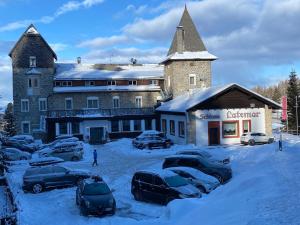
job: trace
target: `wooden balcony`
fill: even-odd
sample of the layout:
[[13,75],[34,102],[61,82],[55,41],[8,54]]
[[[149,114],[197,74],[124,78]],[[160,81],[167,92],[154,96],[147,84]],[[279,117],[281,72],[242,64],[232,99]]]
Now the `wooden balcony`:
[[155,109],[153,107],[149,107],[147,108],[123,108],[103,109],[91,109],[71,110],[49,110],[47,113],[47,117],[50,118],[72,117],[111,117],[116,116],[137,115],[152,115],[155,113]]

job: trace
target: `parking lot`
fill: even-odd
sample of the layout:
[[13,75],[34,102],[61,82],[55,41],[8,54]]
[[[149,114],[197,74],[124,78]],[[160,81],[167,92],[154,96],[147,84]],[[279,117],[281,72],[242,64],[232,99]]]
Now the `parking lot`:
[[[299,178],[300,174],[297,163],[290,154],[294,148],[291,143],[291,151],[283,154],[283,162],[273,149],[277,147],[276,142],[270,145],[218,147],[208,149],[213,154],[229,155],[232,161],[233,177],[230,182],[219,187],[208,195],[203,195],[201,199],[174,200],[166,206],[135,201],[130,191],[132,176],[136,170],[161,168],[164,157],[173,154],[179,150],[188,149],[193,146],[174,145],[169,149],[147,150],[138,150],[132,147],[130,138],[121,140],[103,145],[91,146],[85,143],[84,152],[84,159],[77,162],[64,162],[63,164],[71,168],[91,171],[92,173],[101,175],[113,191],[117,204],[117,210],[115,215],[101,218],[80,216],[79,208],[75,205],[75,187],[53,190],[37,194],[25,193],[21,190],[23,173],[28,166],[27,161],[18,161],[11,169],[9,179],[13,185],[13,191],[16,195],[17,201],[20,208],[19,215],[20,224],[32,225],[53,224],[147,224],[183,224],[187,221],[193,221],[191,215],[195,216],[195,219],[205,221],[205,224],[241,224],[241,221],[246,220],[251,224],[262,224],[254,221],[263,221],[263,224],[278,224],[283,221],[282,214],[289,215],[284,218],[289,220],[292,225],[298,218],[294,216],[299,208],[295,201],[297,193],[292,191],[300,188],[299,182],[294,180],[295,176]],[[99,166],[92,167],[92,152],[95,147],[97,149]],[[278,223],[265,223],[272,218],[277,218]],[[295,208],[284,208],[288,204],[294,204]],[[277,185],[284,181],[289,187]],[[294,194],[288,194],[286,190],[290,191]],[[294,171],[291,175],[288,171]],[[276,161],[277,167],[273,166]],[[281,169],[284,165],[285,170]],[[280,196],[284,196],[284,200]],[[235,212],[238,212],[238,217]]]

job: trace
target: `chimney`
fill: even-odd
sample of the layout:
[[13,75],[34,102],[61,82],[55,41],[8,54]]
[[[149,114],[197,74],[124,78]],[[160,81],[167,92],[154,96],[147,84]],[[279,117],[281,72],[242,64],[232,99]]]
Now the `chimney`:
[[77,57],[77,64],[81,64],[81,57]]
[[183,26],[178,26],[177,29],[176,33],[177,43],[177,52],[179,53],[183,53],[185,49],[184,42],[184,31]]

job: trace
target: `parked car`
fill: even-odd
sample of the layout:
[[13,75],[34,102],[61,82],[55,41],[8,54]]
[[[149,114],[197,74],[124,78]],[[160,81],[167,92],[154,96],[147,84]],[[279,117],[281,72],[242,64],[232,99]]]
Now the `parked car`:
[[232,171],[229,165],[225,165],[220,163],[213,162],[201,157],[193,155],[176,155],[172,156],[166,157],[163,163],[163,168],[176,167],[191,167],[199,170],[209,175],[216,177],[222,185],[223,184],[225,183],[232,178]]
[[27,153],[15,148],[5,148],[1,150],[1,154],[3,155],[4,160],[12,161],[19,160],[27,160],[31,159],[31,154]]
[[137,148],[142,149],[146,148],[150,149],[157,148],[169,148],[171,144],[170,143],[170,142],[165,139],[158,136],[150,136],[146,137],[138,137],[134,139],[133,138],[132,144]]
[[77,161],[82,159],[83,157],[83,148],[81,144],[77,142],[65,142],[63,143],[57,144],[52,148],[46,148],[42,150],[39,151],[39,156],[42,157],[57,157],[62,159],[66,161]]
[[27,135],[18,135],[9,138],[4,141],[3,146],[7,147],[11,147],[21,149],[19,150],[25,151],[31,153],[32,153],[39,149],[39,144],[33,142],[31,138],[30,137],[32,136],[29,136],[26,140]]
[[131,187],[131,191],[136,201],[146,201],[153,202],[161,204],[167,204],[171,201],[175,199],[192,198],[201,198],[201,192],[197,188],[190,184],[184,179],[178,175],[170,171],[164,170],[154,170],[152,171],[140,171],[135,173],[132,179]]
[[205,193],[209,193],[220,185],[220,182],[214,177],[206,174],[196,169],[189,167],[171,167],[166,169],[169,170],[179,175],[185,179],[189,183],[193,185],[198,188],[201,192]]
[[31,167],[26,170],[23,177],[23,185],[22,187],[25,192],[29,191],[35,193],[39,193],[47,189],[52,188],[72,186],[77,185],[82,180],[90,177],[89,173],[82,171],[72,170],[67,168],[63,166],[53,165],[48,165],[50,166]]
[[34,143],[34,138],[30,135],[16,135],[9,138],[9,140],[23,141],[28,144]]
[[212,161],[221,163],[226,164],[230,163],[230,158],[228,157],[220,157],[214,156],[208,152],[200,149],[195,149],[191,150],[185,150],[177,152],[176,154],[181,155],[195,155],[200,156],[209,160]]
[[30,166],[43,166],[48,165],[60,163],[65,161],[64,160],[60,158],[54,157],[46,157],[44,158],[39,158],[31,160],[29,163]]
[[243,134],[240,139],[241,144],[248,144],[252,146],[259,143],[262,144],[264,144],[269,143],[269,144],[274,142],[274,137],[266,135],[265,133],[255,132],[248,132]]
[[147,131],[143,131],[138,137],[137,135],[137,138],[152,137],[159,137],[166,140],[166,141],[169,145],[173,145],[174,144],[171,139],[167,138],[165,134],[166,133],[160,132],[162,131],[150,130],[145,130]]
[[81,214],[85,216],[88,215],[107,215],[105,214],[114,215],[116,208],[116,202],[111,190],[105,182],[100,177],[96,177],[92,179],[87,179],[80,182],[77,188],[76,193],[76,204],[79,206]]
[[77,137],[67,136],[65,136],[69,138],[59,138],[50,143],[46,144],[45,144],[42,146],[41,146],[40,150],[47,148],[53,148],[57,145],[59,145],[63,143],[70,142],[77,142],[81,144],[83,143],[80,141],[79,140]]

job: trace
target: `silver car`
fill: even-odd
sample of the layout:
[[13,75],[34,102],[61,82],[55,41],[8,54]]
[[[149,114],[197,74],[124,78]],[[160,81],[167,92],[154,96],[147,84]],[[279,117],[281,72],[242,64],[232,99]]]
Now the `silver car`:
[[6,149],[2,149],[1,152],[4,158],[5,159],[10,161],[23,160],[27,160],[31,159],[31,154],[27,152],[25,152],[15,148],[4,148]]
[[57,144],[52,148],[47,148],[40,151],[39,152],[39,156],[42,157],[57,157],[62,159],[66,161],[77,161],[82,159],[83,157],[83,146],[81,142],[67,142],[65,143]]

